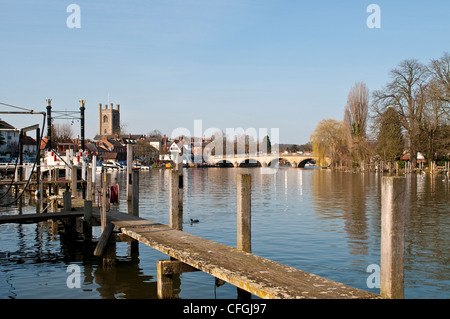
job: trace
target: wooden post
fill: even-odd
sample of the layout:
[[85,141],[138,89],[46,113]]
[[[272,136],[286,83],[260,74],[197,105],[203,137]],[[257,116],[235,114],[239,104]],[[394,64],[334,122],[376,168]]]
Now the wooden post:
[[[237,179],[237,249],[246,252],[251,253],[251,175],[247,174],[238,174]],[[248,292],[239,288],[237,289],[238,299],[251,299],[251,294]]]
[[133,182],[132,178],[133,178],[132,174],[133,168],[133,162],[132,164],[133,158],[133,148],[132,144],[127,144],[127,200],[130,201],[132,200],[132,188]]
[[90,200],[85,200],[84,203],[84,215],[83,228],[84,240],[87,241],[91,241],[92,239],[92,201]]
[[115,224],[109,223],[103,228],[101,236],[94,251],[94,255],[98,257],[102,256],[104,253],[114,229],[114,225]]
[[247,174],[238,174],[237,179],[237,249],[247,252],[251,253],[251,175]]
[[85,200],[84,203],[84,217],[85,221],[87,221],[90,226],[92,222],[92,201],[90,200]]
[[179,288],[175,292],[174,285],[175,281],[177,281],[179,286],[179,275],[171,273],[167,273],[166,269],[166,265],[172,261],[170,260],[157,260],[157,295],[159,299],[171,299],[178,298]]
[[102,232],[103,232],[106,225],[106,208],[107,204],[106,191],[106,173],[102,173],[101,180],[101,206],[100,216],[101,224],[101,228]]
[[64,211],[71,211],[71,192],[69,191],[65,191],[63,194],[63,201]]
[[132,175],[133,175],[132,179],[133,183],[132,188],[132,212],[134,216],[139,216],[139,171],[137,170],[133,170]]
[[72,165],[71,176],[71,191],[75,198],[77,198],[77,167],[76,165]]
[[178,173],[178,207],[180,219],[180,225],[181,225],[179,230],[182,230],[183,214],[183,164],[182,157],[180,161],[180,155],[178,155],[177,167]]
[[380,285],[380,293],[383,297],[399,299],[404,298],[404,252],[405,248],[404,239],[405,215],[406,207],[406,179],[403,177],[383,177],[382,181],[381,226],[381,232]]
[[92,201],[93,199],[93,189],[94,189],[92,181],[92,167],[89,167],[88,165],[87,170],[87,194],[86,198],[88,201]]
[[157,295],[159,299],[172,299],[177,298],[180,291],[180,282],[179,275],[185,272],[189,272],[198,271],[198,270],[184,263],[177,260],[157,260]]
[[96,182],[96,181],[97,159],[96,155],[93,155],[92,158],[92,182],[94,186]]
[[171,170],[170,173],[170,197],[169,201],[170,207],[170,227],[178,230],[182,230],[183,215],[179,208],[179,174],[178,170]]

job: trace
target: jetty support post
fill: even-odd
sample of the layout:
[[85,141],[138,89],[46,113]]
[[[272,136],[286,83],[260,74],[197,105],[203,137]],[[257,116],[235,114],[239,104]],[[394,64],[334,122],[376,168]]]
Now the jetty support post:
[[397,299],[403,299],[404,295],[404,260],[405,242],[404,235],[406,208],[406,179],[402,177],[389,176],[382,179],[381,208],[381,241],[380,272],[380,293],[382,297]]
[[75,198],[77,198],[77,166],[73,164],[72,166],[71,173],[71,191]]
[[177,230],[182,230],[183,215],[179,205],[180,201],[179,196],[180,192],[179,191],[179,170],[171,170],[170,173],[170,183],[169,181],[170,193],[169,205],[170,211],[170,227]]
[[[182,155],[178,154],[177,153],[177,158],[176,169],[178,172],[178,207],[179,213],[181,220],[181,225],[182,225],[183,219],[183,159]],[[182,230],[182,227],[181,228],[180,230]]]
[[133,181],[133,177],[132,173],[133,169],[133,145],[131,144],[127,144],[127,201],[132,201]]
[[243,251],[251,253],[251,175],[247,174],[238,174],[237,179],[237,249]]
[[83,231],[84,239],[87,243],[88,242],[92,241],[92,200],[85,200],[84,203],[84,212],[83,227]]
[[102,171],[101,178],[101,191],[100,196],[101,206],[100,215],[101,231],[103,232],[105,228],[106,224],[106,213],[107,199],[106,194],[107,188],[106,177],[106,173]]
[[158,299],[177,299],[180,291],[180,286],[181,282],[179,277],[180,273],[197,271],[199,270],[189,265],[177,260],[157,260],[157,293]]
[[132,214],[135,216],[139,216],[139,171],[137,170],[133,170],[132,173],[132,202],[131,200],[132,206]]
[[[247,174],[238,174],[237,177],[237,249],[246,252],[251,253],[251,175]],[[248,292],[239,288],[237,288],[238,299],[251,299],[251,294]]]
[[88,166],[87,169],[87,173],[86,177],[87,181],[87,188],[86,192],[87,192],[86,196],[86,200],[91,201],[93,200],[93,192],[94,188],[93,186],[92,171],[92,167]]
[[63,194],[63,207],[64,211],[70,211],[72,210],[71,203],[71,192],[69,191],[65,191]]

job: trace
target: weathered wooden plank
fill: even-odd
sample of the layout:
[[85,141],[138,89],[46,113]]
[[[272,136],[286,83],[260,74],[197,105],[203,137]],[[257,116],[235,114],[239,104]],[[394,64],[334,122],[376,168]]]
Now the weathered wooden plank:
[[71,217],[69,218],[76,217],[80,217],[84,215],[84,212],[80,211],[71,211],[73,212],[51,213],[28,214],[18,215],[4,215],[0,216],[0,224],[9,223],[31,223],[48,220],[53,219],[61,219]]
[[[301,298],[342,299],[350,298],[355,299],[379,298],[378,295],[355,288],[269,260],[253,254],[249,253],[177,230],[173,229],[168,226],[125,214],[115,213],[109,215],[109,219],[123,233],[182,262],[236,286],[262,298],[284,298],[288,299]],[[128,227],[124,222],[130,223]]]

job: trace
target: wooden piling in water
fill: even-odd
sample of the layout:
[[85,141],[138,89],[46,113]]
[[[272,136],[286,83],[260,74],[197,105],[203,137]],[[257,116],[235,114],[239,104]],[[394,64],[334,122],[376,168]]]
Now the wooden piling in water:
[[251,253],[251,175],[245,174],[238,174],[237,179],[237,249],[243,251]]
[[177,298],[180,291],[180,280],[179,275],[183,273],[188,272],[198,271],[198,269],[191,267],[191,266],[177,260],[157,260],[157,295],[159,299],[173,299]]
[[133,170],[132,175],[132,183],[133,181],[132,188],[132,212],[134,216],[139,216],[139,171],[135,170]]
[[93,168],[88,166],[87,169],[87,174],[86,178],[87,182],[87,193],[86,198],[88,201],[92,201],[93,199],[93,192],[94,188],[93,185],[92,170]]
[[170,170],[170,179],[169,183],[170,191],[169,197],[170,196],[169,202],[170,214],[170,227],[178,230],[182,230],[183,217],[182,210],[180,210],[179,187],[179,170]]
[[383,177],[382,182],[381,225],[381,241],[380,274],[380,293],[382,297],[401,299],[404,297],[404,254],[405,246],[404,235],[406,204],[406,179],[403,177]]
[[72,165],[71,176],[71,191],[74,196],[74,198],[77,198],[77,167],[76,165]]
[[64,211],[70,211],[72,210],[71,201],[71,192],[69,191],[65,191],[63,194],[63,203]]
[[127,144],[127,193],[127,201],[132,201],[132,195],[133,187],[132,189],[133,183],[133,177],[132,173],[133,169],[133,145],[131,144]]
[[101,205],[100,216],[101,228],[102,232],[103,232],[106,225],[106,209],[107,203],[106,192],[107,188],[106,179],[106,173],[102,173],[101,176],[101,194],[100,192],[101,198],[100,197]]
[[84,203],[84,211],[83,230],[84,240],[87,241],[91,241],[92,239],[92,201],[90,200],[85,200]]
[[[247,174],[238,174],[237,177],[237,249],[244,252],[251,253],[251,175]],[[238,299],[251,299],[251,294],[248,292],[239,288],[237,288]]]

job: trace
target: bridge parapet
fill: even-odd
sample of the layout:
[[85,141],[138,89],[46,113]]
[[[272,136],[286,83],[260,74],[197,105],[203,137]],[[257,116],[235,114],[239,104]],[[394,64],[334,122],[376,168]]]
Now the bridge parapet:
[[[290,163],[292,167],[304,167],[306,163],[312,160],[319,162],[319,156],[312,154],[256,154],[252,155],[248,154],[242,155],[238,155],[217,155],[209,156],[208,161],[211,164],[217,165],[219,163],[229,163],[236,167],[244,163],[253,163],[258,164],[264,167],[269,166],[275,161],[283,160]],[[329,166],[330,160],[326,157],[325,159]]]

